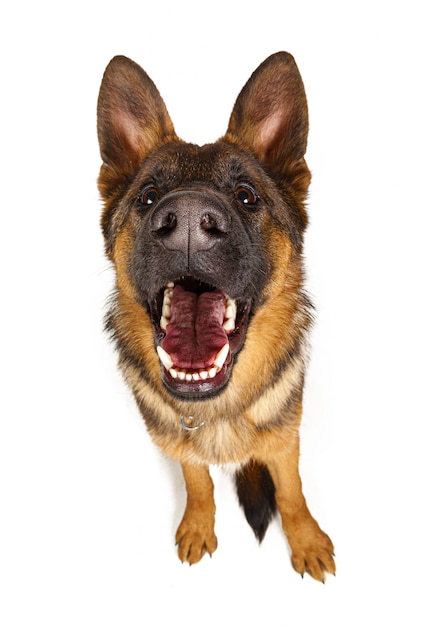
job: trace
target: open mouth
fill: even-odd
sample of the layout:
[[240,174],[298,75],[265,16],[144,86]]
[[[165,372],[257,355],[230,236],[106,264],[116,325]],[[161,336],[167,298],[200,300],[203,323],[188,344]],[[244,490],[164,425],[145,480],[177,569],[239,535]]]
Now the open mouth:
[[178,280],[167,282],[156,299],[155,314],[153,314],[156,338],[156,347],[162,368],[163,381],[167,389],[176,396],[187,399],[199,399],[208,397],[222,391],[230,377],[234,362],[234,358],[243,345],[251,306],[250,300],[242,302],[232,298],[220,288],[204,283],[192,277],[184,277]]

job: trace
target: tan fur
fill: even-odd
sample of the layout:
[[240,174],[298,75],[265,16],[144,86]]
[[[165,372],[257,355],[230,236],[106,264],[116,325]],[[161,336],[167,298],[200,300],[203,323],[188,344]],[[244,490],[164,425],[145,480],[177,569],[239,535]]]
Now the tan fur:
[[[107,253],[116,269],[116,290],[108,324],[117,342],[122,372],[137,401],[153,441],[169,456],[181,462],[187,490],[186,510],[176,534],[180,560],[195,563],[206,553],[212,553],[218,546],[214,531],[215,502],[208,465],[259,463],[268,468],[275,488],[275,499],[292,552],[292,564],[299,573],[309,572],[316,580],[324,581],[326,571],[334,574],[333,545],[309,512],[303,494],[298,468],[302,394],[307,358],[307,332],[311,322],[309,303],[303,291],[303,266],[301,252],[301,238],[307,222],[304,203],[311,175],[304,160],[307,130],[306,99],[299,73],[291,56],[285,52],[268,58],[253,75],[241,92],[232,114],[227,132],[213,154],[222,159],[238,158],[240,167],[249,168],[251,178],[260,179],[268,209],[244,214],[246,220],[253,220],[260,235],[255,253],[265,258],[269,273],[256,299],[243,346],[236,358],[229,381],[219,394],[199,401],[171,394],[163,383],[162,371],[156,349],[150,311],[140,296],[132,264],[142,221],[149,207],[137,205],[136,177],[151,157],[143,175],[147,181],[151,169],[163,160],[184,169],[187,188],[202,189],[220,202],[226,190],[215,191],[215,181],[208,186],[204,171],[213,179],[209,156],[195,171],[199,148],[185,145],[177,137],[164,104],[155,86],[142,69],[124,57],[114,59],[105,73],[99,99],[98,128],[103,163],[99,180],[99,188],[105,203],[102,221]],[[201,428],[190,431],[182,428],[181,420]],[[226,203],[234,202],[230,192]]]

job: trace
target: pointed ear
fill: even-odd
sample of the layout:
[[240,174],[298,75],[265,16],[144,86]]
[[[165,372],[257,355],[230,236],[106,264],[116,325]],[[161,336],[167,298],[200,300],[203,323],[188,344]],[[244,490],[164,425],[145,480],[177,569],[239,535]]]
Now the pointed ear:
[[224,139],[244,146],[252,150],[263,165],[276,180],[289,179],[305,192],[310,180],[310,175],[303,157],[306,151],[308,127],[307,101],[301,77],[293,57],[284,51],[269,57],[257,68],[240,93],[235,104]]
[[164,103],[155,85],[145,72],[134,62],[123,56],[118,56],[112,59],[105,71],[99,94],[97,113],[97,127],[101,156],[106,167],[110,167],[115,174],[132,175],[148,153],[170,137],[176,138],[174,128]]

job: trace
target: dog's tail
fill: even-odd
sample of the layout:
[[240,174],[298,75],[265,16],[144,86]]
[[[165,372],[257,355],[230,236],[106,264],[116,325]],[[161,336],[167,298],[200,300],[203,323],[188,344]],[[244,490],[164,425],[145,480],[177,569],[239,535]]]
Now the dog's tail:
[[274,484],[269,471],[266,466],[257,462],[252,460],[236,472],[235,479],[238,497],[241,505],[244,510],[247,521],[252,528],[259,542],[263,540],[269,524],[276,511],[275,490]]

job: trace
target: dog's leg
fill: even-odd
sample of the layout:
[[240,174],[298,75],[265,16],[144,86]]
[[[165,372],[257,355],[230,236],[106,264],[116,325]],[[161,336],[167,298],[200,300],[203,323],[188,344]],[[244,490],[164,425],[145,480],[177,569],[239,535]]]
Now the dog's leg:
[[335,574],[335,565],[333,557],[334,548],[330,539],[320,528],[318,524],[311,515],[302,492],[302,486],[298,468],[299,456],[299,436],[297,432],[291,435],[277,454],[272,455],[266,462],[275,485],[277,505],[282,518],[283,529],[288,540],[292,553],[292,564],[295,570],[302,575],[307,572],[317,580],[324,582],[326,572]]
[[217,539],[214,533],[215,503],[213,495],[214,491],[213,483],[207,466],[198,464],[187,464],[183,463],[182,468],[186,485],[187,495],[187,500],[185,512],[176,534],[176,541],[178,545],[178,554],[182,562],[186,561],[192,564],[198,562],[207,551],[210,555],[217,549]]

